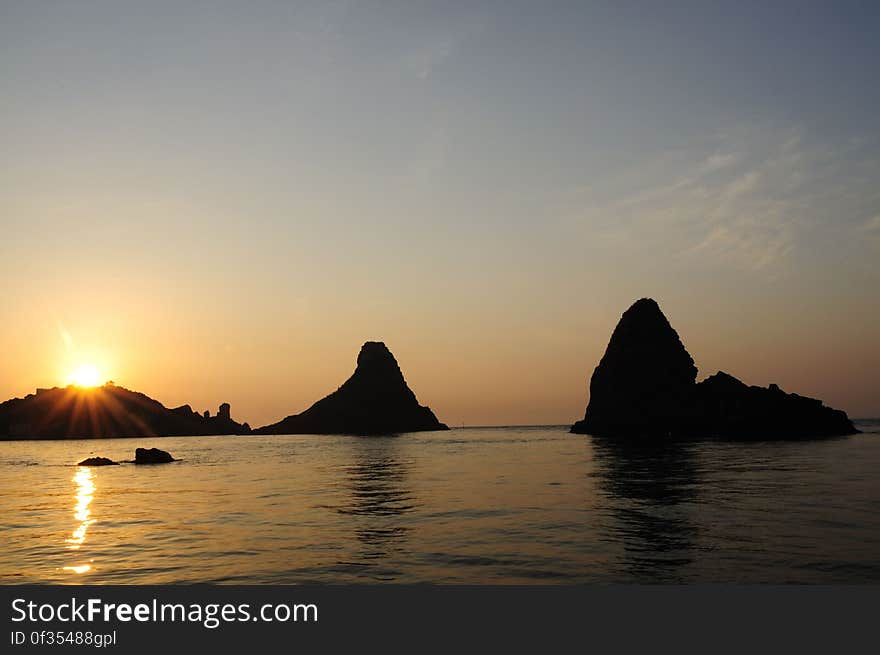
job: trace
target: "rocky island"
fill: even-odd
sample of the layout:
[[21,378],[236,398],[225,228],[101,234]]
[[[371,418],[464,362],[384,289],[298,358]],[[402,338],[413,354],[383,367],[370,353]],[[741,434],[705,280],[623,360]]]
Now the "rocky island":
[[290,416],[277,423],[253,430],[257,434],[354,434],[371,435],[421,431],[448,430],[447,426],[439,421],[429,407],[419,405],[415,395],[408,386],[394,357],[383,342],[366,342],[361,348],[354,373],[339,389],[314,404],[302,413]]
[[703,437],[795,439],[845,435],[858,432],[844,412],[824,406],[820,400],[783,392],[775,383],[765,387],[750,386],[721,371],[696,384],[697,367],[654,299],[644,298],[634,303],[622,316],[614,331],[604,354],[590,379],[590,397],[584,418],[571,427],[573,433],[620,437]]
[[146,395],[108,383],[99,387],[80,387],[73,385],[61,388],[40,389],[34,394],[0,403],[0,439],[42,439],[220,435],[250,433],[249,425],[235,422],[230,415],[230,406],[226,403],[221,405],[216,416],[211,416],[206,410],[203,414],[195,413],[188,404],[170,409]]

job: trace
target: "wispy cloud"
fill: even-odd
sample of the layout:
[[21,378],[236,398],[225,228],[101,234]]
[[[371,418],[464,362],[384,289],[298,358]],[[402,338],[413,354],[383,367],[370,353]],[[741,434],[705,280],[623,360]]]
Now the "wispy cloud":
[[427,79],[433,72],[437,68],[453,54],[457,45],[457,38],[453,36],[445,36],[404,55],[404,66],[421,79]]
[[60,323],[58,323],[58,327],[59,335],[66,349],[69,351],[73,348],[73,340],[72,336],[68,330]]
[[856,238],[865,241],[874,249],[880,249],[880,214],[876,214],[856,227]]
[[[582,198],[577,220],[591,236],[614,246],[646,245],[678,258],[699,258],[701,262],[767,272],[781,267],[809,239],[858,221],[860,206],[880,184],[876,160],[866,160],[851,146],[830,146],[809,138],[802,130],[778,131],[752,128],[730,131],[701,148],[681,149],[668,156],[662,168],[648,162],[643,168],[632,168],[612,192],[602,192],[593,186]],[[875,217],[862,226],[863,231],[880,234],[880,217]]]
[[869,219],[859,226],[859,230],[863,233],[880,236],[880,214],[878,214]]
[[403,68],[422,80],[426,80],[449,60],[459,54],[469,41],[477,36],[485,29],[486,21],[482,16],[468,16],[467,21],[461,23],[448,29],[422,36],[418,44],[405,52],[401,58]]

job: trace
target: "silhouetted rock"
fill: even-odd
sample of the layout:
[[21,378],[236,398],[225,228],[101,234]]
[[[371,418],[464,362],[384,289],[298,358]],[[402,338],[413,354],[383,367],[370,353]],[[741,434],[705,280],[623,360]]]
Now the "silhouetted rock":
[[768,388],[747,385],[726,373],[719,372],[696,385],[694,395],[698,426],[704,426],[709,435],[736,438],[788,438],[837,436],[858,432],[843,411],[827,407],[819,400],[782,391],[776,384],[770,384]]
[[175,461],[173,457],[168,452],[155,448],[146,449],[142,448],[136,448],[134,464],[152,464],[169,463]]
[[114,465],[118,465],[118,463],[107,458],[103,457],[90,457],[79,462],[78,465],[81,466],[99,466]]
[[170,409],[143,394],[131,391],[119,386],[109,384],[101,387],[83,388],[71,385],[65,388],[40,389],[38,393],[0,403],[0,439],[78,438],[156,436],[181,436],[227,434],[245,434],[250,431],[228,417],[228,409],[225,417],[204,417],[198,414],[188,405]]
[[447,430],[447,426],[439,422],[430,408],[419,405],[415,395],[408,387],[395,359],[383,342],[367,342],[361,347],[355,372],[338,390],[317,402],[301,414],[290,416],[278,423],[253,430],[258,434],[381,434],[418,431]]
[[783,392],[775,385],[765,388],[747,385],[722,371],[696,385],[697,369],[677,335],[654,300],[645,298],[638,301],[625,312],[613,333],[607,348],[590,381],[590,398],[584,418],[573,425],[571,432],[607,436],[715,436],[745,438],[796,438],[850,434],[857,432],[844,412],[823,406],[821,401]]
[[681,422],[686,406],[685,401],[694,384],[697,373],[693,360],[655,301],[645,298],[636,302],[625,312],[614,330],[604,356],[594,371],[590,383],[590,399],[585,418],[574,426],[575,431],[597,434],[620,433],[640,434],[661,428],[665,431]]

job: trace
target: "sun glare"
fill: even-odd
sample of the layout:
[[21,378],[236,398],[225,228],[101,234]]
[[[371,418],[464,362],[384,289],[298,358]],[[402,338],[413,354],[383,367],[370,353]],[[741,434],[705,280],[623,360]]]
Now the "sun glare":
[[100,374],[97,368],[92,365],[87,364],[79,367],[72,373],[69,379],[69,383],[82,387],[94,387],[100,385]]

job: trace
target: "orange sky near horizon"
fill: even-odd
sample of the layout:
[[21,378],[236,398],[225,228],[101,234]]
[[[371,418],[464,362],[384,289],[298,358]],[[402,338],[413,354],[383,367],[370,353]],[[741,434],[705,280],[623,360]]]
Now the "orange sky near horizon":
[[[94,364],[106,380],[145,393],[170,407],[186,404],[215,413],[221,402],[231,402],[234,418],[257,427],[300,411],[336,388],[352,373],[360,344],[366,340],[386,340],[421,403],[429,405],[449,425],[567,424],[582,416],[587,398],[587,381],[628,301],[614,308],[610,302],[575,309],[559,318],[544,317],[538,325],[517,326],[512,316],[491,316],[491,311],[451,326],[430,316],[407,315],[405,310],[360,315],[369,328],[362,329],[340,313],[301,317],[297,322],[281,316],[263,322],[257,313],[237,318],[203,307],[185,320],[174,319],[174,308],[133,300],[127,306],[108,289],[111,303],[64,301],[61,295],[40,308],[34,302],[16,312],[17,321],[33,329],[12,333],[8,320],[0,330],[5,352],[2,397],[22,396],[40,387],[68,384],[70,374],[82,363]],[[711,314],[684,298],[668,303],[660,297],[661,306],[698,364],[699,380],[721,368],[752,384],[778,383],[785,390],[818,397],[855,417],[879,414],[875,393],[879,361],[862,357],[874,349],[873,335],[854,320],[836,320],[821,308],[791,307],[787,321],[776,308],[754,305],[750,319],[720,302]],[[756,329],[752,327],[763,311],[773,311],[777,318]]]

